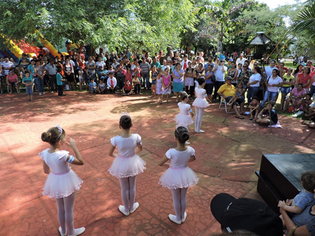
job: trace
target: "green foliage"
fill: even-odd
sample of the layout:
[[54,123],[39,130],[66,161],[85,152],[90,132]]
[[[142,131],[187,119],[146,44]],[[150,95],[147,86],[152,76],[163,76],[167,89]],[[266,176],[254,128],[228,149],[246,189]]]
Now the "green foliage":
[[169,45],[176,46],[179,42],[179,34],[185,26],[193,26],[195,19],[193,9],[193,3],[189,0],[168,0],[150,1],[150,5],[146,0],[92,0],[88,1],[78,0],[70,0],[66,1],[56,0],[29,0],[25,1],[15,0],[4,0],[0,2],[0,17],[5,20],[0,21],[1,34],[16,40],[26,39],[28,41],[33,42],[37,38],[39,33],[54,44],[60,44],[64,38],[70,39],[73,43],[86,44],[93,48],[106,44],[112,49],[128,47],[133,50],[138,50],[144,47],[149,50],[157,50],[157,48],[164,48]]

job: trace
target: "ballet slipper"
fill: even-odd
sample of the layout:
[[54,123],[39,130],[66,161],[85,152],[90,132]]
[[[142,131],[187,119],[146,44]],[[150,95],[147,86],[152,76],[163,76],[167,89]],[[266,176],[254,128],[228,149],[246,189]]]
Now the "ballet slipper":
[[122,205],[120,205],[118,209],[120,212],[126,216],[130,215],[128,214],[130,213],[125,211],[125,207]]
[[194,132],[200,133],[204,133],[204,130],[198,130],[200,131],[196,131]]
[[184,217],[181,221],[181,223],[184,223],[187,217],[187,213],[185,211],[184,216]]
[[139,207],[139,203],[137,202],[133,204],[133,210],[129,211],[129,214],[131,214],[135,212],[138,208]]
[[61,236],[66,236],[67,234],[67,228],[65,234],[62,233],[62,228],[60,226],[58,230],[60,235]]
[[180,225],[181,224],[181,220],[177,221],[179,220],[176,220],[176,216],[172,214],[169,214],[168,218],[173,222]]
[[85,232],[85,227],[83,227],[73,230],[75,231],[74,234],[70,235],[70,234],[67,236],[75,236],[80,235]]

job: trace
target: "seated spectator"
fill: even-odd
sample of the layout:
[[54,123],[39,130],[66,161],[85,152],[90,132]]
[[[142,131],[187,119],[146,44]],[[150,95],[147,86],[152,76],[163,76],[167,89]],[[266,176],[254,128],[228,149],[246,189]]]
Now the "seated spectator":
[[136,76],[134,76],[132,80],[132,82],[134,89],[135,94],[139,94],[140,92],[140,81],[138,77]]
[[107,80],[107,88],[108,88],[110,93],[115,93],[116,88],[117,84],[117,81],[115,77],[113,77],[113,72],[109,72],[109,78]]
[[97,85],[95,81],[94,83],[94,78],[91,78],[91,81],[88,86],[89,88],[89,93],[96,93],[96,89]]
[[268,102],[265,108],[262,109],[258,115],[257,118],[256,122],[260,125],[265,126],[272,125],[276,125],[278,121],[278,117],[276,112],[273,108],[274,104],[273,102]]
[[[226,232],[233,233],[236,231],[243,230],[251,232],[256,234],[260,236],[283,236],[282,223],[280,219],[277,214],[272,211],[265,203],[256,200],[245,198],[241,198],[237,199],[230,195],[225,193],[220,193],[213,198],[211,202],[210,207],[212,213],[215,218],[221,225],[222,232]],[[242,234],[230,234],[233,235],[244,235]]]
[[240,94],[237,97],[236,94],[236,90],[234,86],[234,85],[231,84],[232,80],[232,77],[228,76],[227,75],[226,82],[226,83],[221,86],[218,91],[218,95],[224,98],[227,103],[231,103],[231,105],[236,114],[236,118],[243,119],[244,119],[243,115],[242,117],[237,108],[238,103],[240,106],[243,102],[244,104],[244,99],[241,98],[241,95],[243,96],[243,95],[245,91],[243,88],[243,94]]
[[299,83],[297,87],[298,88],[295,88],[291,91],[290,96],[286,101],[286,106],[285,104],[286,109],[286,111],[291,103],[294,107],[294,111],[296,111],[300,109],[301,108],[302,100],[305,96],[305,89],[303,89],[303,84],[301,83]]
[[96,92],[100,94],[105,94],[106,88],[106,84],[102,81],[104,80],[100,80],[98,85],[96,89]]
[[125,84],[123,90],[123,94],[121,95],[130,95],[134,94],[132,83],[129,82],[131,81],[127,80]]
[[[258,97],[254,97],[252,101],[249,105],[248,108],[250,108],[250,120],[257,119],[259,108],[260,103]],[[255,116],[253,115],[254,113],[255,115]]]
[[[309,89],[309,88],[312,83],[311,84],[312,80],[311,74],[310,76],[311,71],[310,67],[304,67],[303,69],[303,73],[299,73],[297,77],[298,77],[297,80],[298,83],[302,83],[303,84],[303,88],[307,90]],[[305,91],[307,92],[309,91]]]
[[309,114],[310,112],[310,106],[312,102],[311,97],[311,95],[310,94],[306,94],[305,98],[302,99],[302,106],[304,114]]
[[287,73],[283,76],[283,80],[281,90],[281,108],[284,112],[284,104],[286,97],[290,92],[291,90],[291,86],[293,86],[295,82],[294,76],[292,74],[293,70],[290,68],[289,68]]

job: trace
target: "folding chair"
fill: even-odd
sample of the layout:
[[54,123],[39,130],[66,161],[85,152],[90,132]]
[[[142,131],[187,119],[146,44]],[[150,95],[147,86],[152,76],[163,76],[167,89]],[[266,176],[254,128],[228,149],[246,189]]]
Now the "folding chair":
[[[228,105],[224,98],[221,96],[220,99],[219,109],[225,109],[225,112],[228,113],[234,113],[234,109],[233,111],[231,108],[229,112],[230,105]],[[221,108],[222,105],[224,105],[224,108]]]

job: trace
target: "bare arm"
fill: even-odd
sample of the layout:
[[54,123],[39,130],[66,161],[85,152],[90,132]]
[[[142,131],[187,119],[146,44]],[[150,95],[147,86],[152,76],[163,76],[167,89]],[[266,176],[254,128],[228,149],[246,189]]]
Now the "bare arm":
[[283,201],[279,201],[278,206],[278,207],[282,208],[287,211],[289,212],[298,214],[302,212],[303,210],[303,209],[293,204],[294,205],[288,205]]
[[135,153],[137,154],[141,152],[143,149],[142,144],[140,141],[137,145]]
[[[70,138],[70,141],[68,145],[72,148],[75,154],[75,158],[73,162],[70,164],[79,165],[84,165],[84,161],[77,147],[76,148],[76,143],[74,139]],[[67,161],[69,160],[70,156],[70,154],[67,159]]]
[[[282,208],[280,208],[280,212],[282,216],[284,223],[285,224],[287,229],[290,230],[294,227],[296,227],[295,223],[291,220],[286,211]],[[310,236],[310,234],[307,229],[305,225],[297,228],[296,229],[293,235],[296,236]]]
[[163,164],[169,160],[165,155],[160,161],[158,164],[160,166],[165,165]]
[[109,150],[109,154],[108,152],[109,156],[116,158],[114,157],[118,156],[114,153],[114,151],[116,147],[112,145],[111,145]]
[[192,155],[188,161],[189,162],[195,161],[196,159],[195,155],[193,155],[193,157]]
[[45,174],[49,174],[50,172],[50,168],[49,167],[45,162],[44,160],[43,163],[43,169]]

